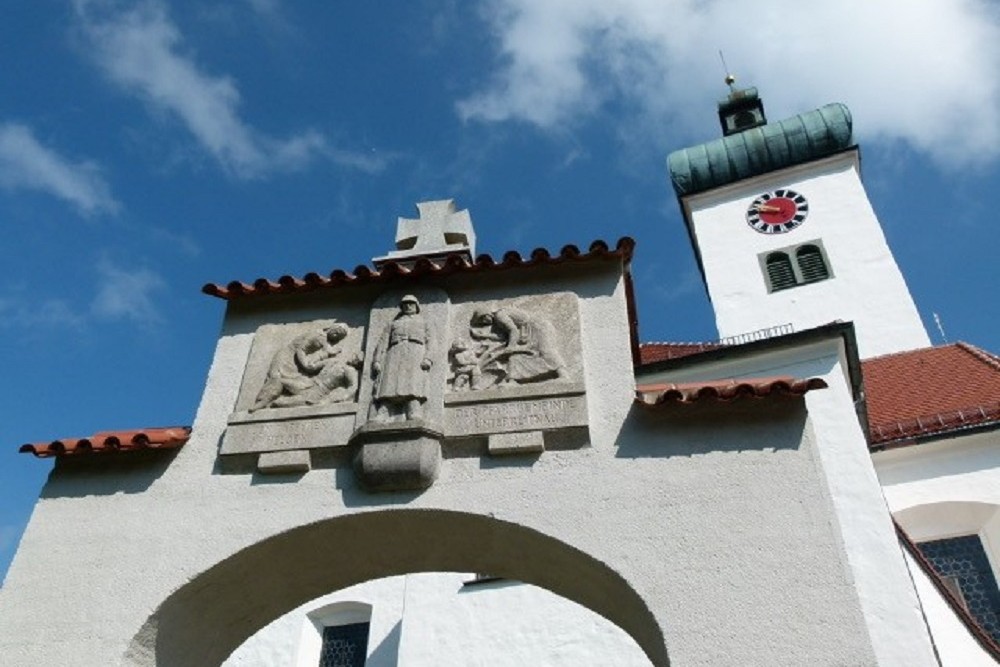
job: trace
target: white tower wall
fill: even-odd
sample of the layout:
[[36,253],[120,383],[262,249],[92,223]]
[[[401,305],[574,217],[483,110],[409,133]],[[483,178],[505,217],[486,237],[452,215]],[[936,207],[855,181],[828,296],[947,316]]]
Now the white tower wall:
[[[682,202],[700,257],[720,337],[725,338],[785,324],[799,331],[839,320],[855,322],[861,358],[865,358],[931,345],[903,277],[892,255],[860,179],[857,149],[684,198]],[[818,241],[827,259],[832,278],[770,293],[762,257],[771,251],[799,246]],[[804,224],[786,233],[762,234],[747,225],[746,211],[757,195],[786,187],[808,198],[809,212]]]

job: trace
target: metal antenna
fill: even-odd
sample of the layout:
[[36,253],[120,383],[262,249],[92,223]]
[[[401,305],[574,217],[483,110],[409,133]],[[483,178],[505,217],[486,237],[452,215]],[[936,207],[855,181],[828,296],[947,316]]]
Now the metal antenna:
[[725,74],[725,82],[727,86],[729,86],[731,92],[735,92],[732,85],[736,82],[736,77],[730,73],[729,69],[724,57],[723,51],[720,48],[719,53],[720,59],[722,63]]
[[936,325],[942,340],[945,343],[949,343],[946,335],[940,318],[937,312],[932,313],[934,321]]

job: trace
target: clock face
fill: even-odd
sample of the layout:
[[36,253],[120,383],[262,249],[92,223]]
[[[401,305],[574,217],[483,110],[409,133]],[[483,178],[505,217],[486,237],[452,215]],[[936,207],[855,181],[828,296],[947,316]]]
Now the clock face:
[[808,202],[804,196],[794,191],[787,189],[779,189],[772,192],[762,194],[755,199],[748,208],[746,216],[748,224],[756,231],[767,234],[772,234],[788,232],[802,224],[808,215]]

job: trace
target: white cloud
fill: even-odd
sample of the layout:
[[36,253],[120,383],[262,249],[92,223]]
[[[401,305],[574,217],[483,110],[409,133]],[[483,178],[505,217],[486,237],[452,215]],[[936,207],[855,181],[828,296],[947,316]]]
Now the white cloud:
[[94,163],[86,161],[74,162],[44,146],[37,140],[29,127],[16,123],[0,123],[0,187],[11,190],[21,189],[41,191],[69,202],[81,212],[88,215],[100,212],[114,212],[118,206],[101,174],[100,170]]
[[84,331],[100,320],[129,321],[141,327],[149,327],[163,322],[163,316],[155,300],[157,293],[163,291],[167,285],[161,275],[147,268],[116,265],[106,256],[96,262],[97,285],[95,294],[89,305],[67,298],[42,297],[22,285],[9,286],[0,297],[0,328],[45,331],[72,329],[78,331]]
[[154,301],[154,294],[167,285],[160,275],[146,268],[120,268],[104,257],[98,262],[97,269],[100,282],[96,296],[91,305],[92,314],[105,318],[130,320],[142,326],[150,326],[160,323],[163,318]]
[[[322,135],[314,131],[306,131],[287,139],[278,139],[266,136],[244,121],[239,112],[241,98],[236,82],[228,76],[209,74],[185,50],[182,35],[168,15],[166,5],[158,0],[144,0],[125,9],[111,0],[73,0],[82,30],[103,73],[124,90],[139,97],[157,111],[164,111],[180,120],[200,144],[228,171],[239,178],[258,178],[273,172],[302,169],[320,156],[346,167],[357,167],[350,159],[344,159],[344,152],[331,149]],[[276,3],[257,0],[253,5],[260,11],[277,9]]]
[[521,120],[552,131],[585,118],[613,98],[651,126],[678,122],[685,133],[702,126],[714,110],[703,102],[724,96],[718,50],[722,49],[743,85],[758,85],[771,118],[777,119],[833,101],[843,101],[852,109],[861,136],[903,139],[945,163],[994,160],[1000,155],[1000,82],[994,74],[1000,65],[1000,9],[986,0],[894,0],[870,1],[734,0],[492,0],[487,11],[503,55],[490,85],[458,103],[462,118],[484,121]]
[[7,328],[14,327],[27,330],[36,329],[50,330],[55,329],[63,330],[68,329],[82,330],[86,318],[65,300],[49,298],[24,298],[20,295],[0,296],[0,326]]
[[266,16],[272,16],[277,14],[280,9],[280,0],[245,0],[252,10],[261,15]]

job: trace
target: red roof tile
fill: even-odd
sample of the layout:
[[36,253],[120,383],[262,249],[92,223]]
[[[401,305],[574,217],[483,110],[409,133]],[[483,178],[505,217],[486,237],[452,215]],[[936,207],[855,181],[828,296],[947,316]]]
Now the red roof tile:
[[705,382],[639,385],[636,390],[636,403],[645,408],[652,408],[676,403],[689,404],[705,399],[712,399],[718,401],[729,401],[745,397],[759,398],[785,396],[800,396],[811,390],[825,388],[829,385],[821,378],[801,379],[783,376],[777,377],[718,380]]
[[871,445],[879,448],[910,444],[915,437],[943,433],[1000,422],[1000,358],[966,343],[959,343],[898,353],[866,360],[862,364],[866,395]]
[[138,430],[100,432],[87,438],[57,440],[50,442],[31,443],[23,445],[19,448],[19,453],[31,453],[40,458],[53,457],[78,456],[93,453],[110,453],[148,449],[175,449],[184,445],[190,437],[191,427],[169,427]]
[[585,254],[573,245],[564,246],[558,255],[552,256],[548,250],[539,247],[532,251],[529,258],[525,259],[515,251],[506,252],[499,263],[488,255],[481,255],[472,263],[457,253],[440,260],[424,258],[418,259],[411,268],[395,262],[387,262],[379,269],[373,269],[365,265],[357,266],[352,274],[341,270],[334,270],[327,276],[309,272],[300,278],[285,275],[275,281],[259,278],[251,284],[235,281],[224,286],[210,283],[202,287],[203,292],[226,300],[257,296],[306,292],[320,289],[387,281],[402,277],[436,276],[488,270],[502,270],[540,265],[608,258],[622,258],[627,264],[631,259],[635,244],[634,240],[628,237],[622,237],[613,250],[601,240],[593,242]]
[[719,343],[699,342],[650,342],[640,344],[640,363],[644,365],[661,361],[689,356],[705,351],[714,350],[723,346]]

